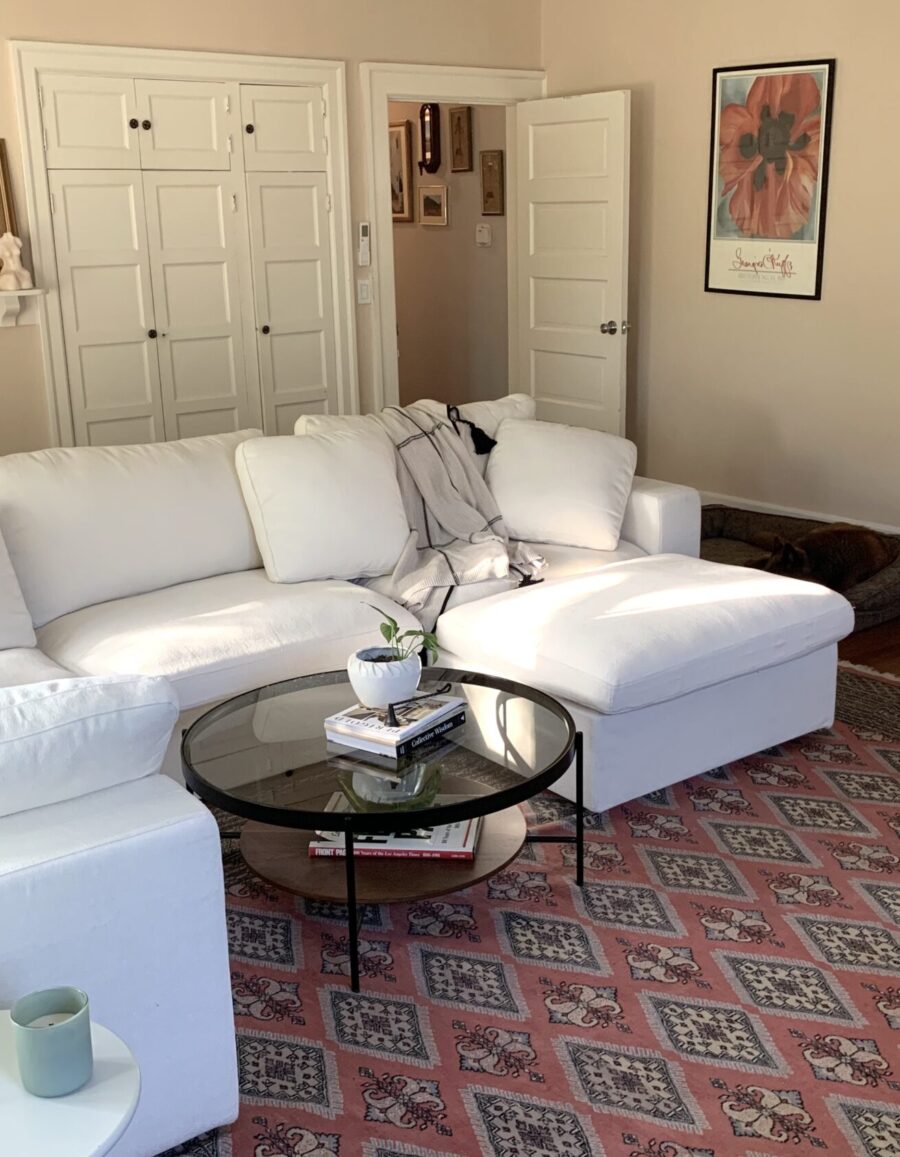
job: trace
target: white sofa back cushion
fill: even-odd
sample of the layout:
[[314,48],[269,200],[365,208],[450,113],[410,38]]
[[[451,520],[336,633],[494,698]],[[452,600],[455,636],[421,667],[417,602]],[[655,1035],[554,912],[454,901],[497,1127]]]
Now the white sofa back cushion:
[[59,802],[159,772],[179,711],[176,693],[164,678],[139,676],[68,679],[0,689],[0,816]]
[[11,648],[24,647],[33,647],[36,641],[31,616],[26,605],[1,532],[0,535],[0,651]]
[[352,426],[306,437],[287,436],[255,439],[242,443],[236,454],[237,469],[268,577],[274,582],[291,583],[321,579],[345,579],[381,575],[393,569],[410,534],[395,470],[394,451],[386,440],[367,430]]
[[491,451],[486,478],[512,538],[539,543],[547,543],[608,551],[616,549],[638,457],[635,445],[626,439],[594,430],[548,422],[507,419],[498,427],[497,446]]
[[62,615],[90,605],[216,575],[260,567],[261,561],[234,467],[234,447],[261,432],[252,430],[163,443],[118,447],[55,449],[0,458],[0,525],[35,626],[41,626]]
[[[464,421],[459,424],[458,432],[474,456],[484,476],[490,455],[475,453],[470,430],[463,422],[471,422],[491,438],[496,439],[499,426],[506,418],[523,419],[535,419],[536,405],[534,398],[529,395],[518,393],[496,399],[464,403],[458,406],[459,415]],[[423,399],[415,404],[440,417],[447,418],[447,404],[431,399]]]

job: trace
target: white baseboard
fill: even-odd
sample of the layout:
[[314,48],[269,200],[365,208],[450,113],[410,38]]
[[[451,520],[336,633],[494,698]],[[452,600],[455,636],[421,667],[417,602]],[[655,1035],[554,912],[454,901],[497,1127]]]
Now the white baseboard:
[[847,522],[866,526],[882,533],[900,535],[900,527],[870,522],[864,522],[857,518],[848,517],[838,514],[796,509],[734,496],[700,491],[702,504],[720,504],[750,511],[755,511],[809,519],[827,522]]

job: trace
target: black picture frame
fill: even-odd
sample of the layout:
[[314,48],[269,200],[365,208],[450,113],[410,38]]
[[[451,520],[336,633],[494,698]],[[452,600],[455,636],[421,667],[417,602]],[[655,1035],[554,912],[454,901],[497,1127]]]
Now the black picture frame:
[[[836,58],[820,59],[715,68],[712,77],[708,202],[704,290],[711,292],[808,300],[821,300]],[[797,181],[798,197],[793,199],[786,217],[778,217],[765,193],[766,182],[784,175]],[[789,75],[810,78],[789,87],[766,85],[766,78]],[[814,166],[814,188],[803,216],[804,192]],[[743,105],[727,96],[730,88],[732,96],[744,91]],[[723,147],[720,141],[723,129],[729,138]],[[728,179],[720,178],[723,165],[728,170]],[[818,103],[812,104],[817,89]]]

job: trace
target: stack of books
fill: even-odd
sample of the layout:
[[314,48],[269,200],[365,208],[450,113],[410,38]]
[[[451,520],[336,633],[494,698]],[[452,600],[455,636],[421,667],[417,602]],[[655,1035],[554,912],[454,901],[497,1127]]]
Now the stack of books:
[[465,699],[449,695],[435,695],[421,698],[395,706],[394,710],[397,726],[388,725],[388,709],[377,709],[356,705],[328,717],[325,721],[325,733],[329,742],[367,752],[390,759],[399,760],[419,752],[465,722]]
[[[447,860],[470,861],[474,859],[481,822],[480,818],[428,828],[411,827],[385,834],[366,834],[354,835],[354,855],[367,858],[443,859]],[[309,845],[309,856],[314,857],[342,857],[346,855],[345,839],[342,831],[316,831]],[[326,812],[347,813],[356,810],[343,793],[334,793],[326,807]]]

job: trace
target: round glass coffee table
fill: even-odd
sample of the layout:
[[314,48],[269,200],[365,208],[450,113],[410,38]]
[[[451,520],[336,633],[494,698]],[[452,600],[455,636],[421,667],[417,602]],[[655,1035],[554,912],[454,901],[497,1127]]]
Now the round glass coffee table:
[[[247,820],[240,837],[243,859],[260,877],[301,896],[347,904],[351,988],[359,991],[358,905],[417,900],[460,890],[500,871],[519,854],[526,840],[574,843],[576,883],[582,886],[584,845],[582,737],[567,710],[549,695],[527,686],[487,675],[440,668],[424,669],[418,694],[456,694],[466,701],[466,722],[414,757],[418,773],[431,789],[390,806],[360,801],[361,777],[371,784],[376,765],[366,752],[326,741],[323,720],[357,701],[344,671],[295,678],[242,694],[209,710],[186,731],[181,746],[187,786],[205,802]],[[359,855],[358,838],[477,819],[482,823],[474,860],[372,858]],[[575,835],[529,835],[520,805],[555,783],[575,764]],[[346,853],[339,858],[310,857],[308,844],[318,830],[343,831]],[[333,812],[325,809],[337,792],[365,810]]]

